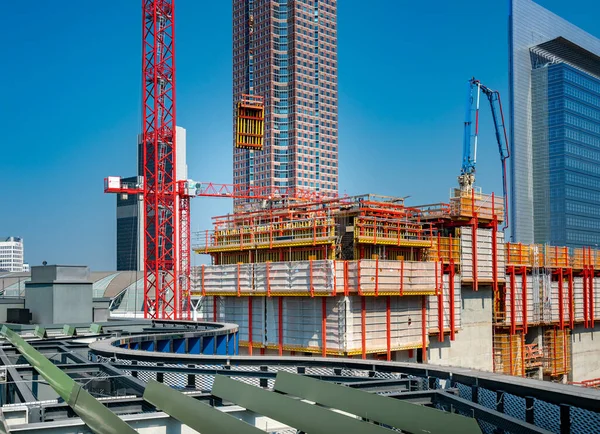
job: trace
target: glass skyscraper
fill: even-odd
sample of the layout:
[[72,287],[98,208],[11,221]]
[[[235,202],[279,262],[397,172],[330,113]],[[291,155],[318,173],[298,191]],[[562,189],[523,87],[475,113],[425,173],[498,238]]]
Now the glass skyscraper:
[[256,151],[234,148],[233,177],[235,186],[280,187],[299,187],[334,195],[338,190],[338,144],[337,33],[337,0],[233,0],[233,100],[234,106],[243,94],[253,94],[265,97],[265,131],[264,150]]
[[510,21],[511,140],[510,176],[511,180],[511,228],[514,241],[578,247],[600,245],[600,40],[585,32],[530,0],[511,0]]

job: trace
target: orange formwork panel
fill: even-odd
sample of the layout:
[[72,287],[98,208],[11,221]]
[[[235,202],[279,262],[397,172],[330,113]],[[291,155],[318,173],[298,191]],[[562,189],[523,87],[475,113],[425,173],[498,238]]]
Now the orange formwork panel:
[[504,219],[504,198],[493,194],[484,194],[478,189],[474,188],[469,191],[463,191],[459,189],[454,189],[451,191],[450,204],[450,210],[451,216],[461,218],[469,218],[476,217],[482,220],[495,220],[501,224]]
[[256,150],[262,150],[264,137],[264,98],[256,95],[242,95],[242,98],[238,101],[236,109],[236,139],[235,146],[238,148]]
[[513,334],[509,330],[503,329],[494,331],[493,344],[493,360],[494,372],[499,373],[516,376],[525,376],[525,365],[526,367],[525,353],[524,334],[520,330]]
[[568,374],[571,370],[571,350],[570,329],[561,330],[557,328],[552,328],[545,331],[543,338],[543,349],[544,351],[543,366],[544,373],[553,377],[556,377]]

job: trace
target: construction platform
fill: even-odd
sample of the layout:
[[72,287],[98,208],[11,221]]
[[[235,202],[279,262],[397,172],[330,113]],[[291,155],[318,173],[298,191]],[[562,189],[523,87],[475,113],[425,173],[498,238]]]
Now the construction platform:
[[195,318],[240,323],[240,346],[249,353],[306,354],[427,361],[434,343],[449,342],[451,347],[463,328],[464,305],[467,292],[489,291],[491,307],[489,316],[481,326],[490,330],[489,364],[472,366],[510,374],[537,376],[566,381],[572,370],[570,359],[572,350],[566,335],[576,327],[593,330],[600,311],[600,253],[589,249],[568,249],[564,247],[506,243],[501,225],[504,218],[504,198],[473,189],[467,192],[453,189],[448,203],[407,206],[404,199],[373,194],[316,201],[283,199],[247,204],[243,211],[214,218],[214,229],[195,234],[195,253],[210,255],[211,263],[192,268],[190,302]]

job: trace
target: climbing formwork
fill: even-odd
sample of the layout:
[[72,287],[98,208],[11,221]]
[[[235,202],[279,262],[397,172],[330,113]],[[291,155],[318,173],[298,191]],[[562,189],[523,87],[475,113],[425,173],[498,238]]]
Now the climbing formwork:
[[495,329],[493,337],[494,365],[494,372],[517,376],[525,376],[526,372],[525,351],[525,340],[523,332],[519,330],[514,333],[506,329]]
[[[539,354],[553,354],[558,347],[555,340],[536,338],[537,329],[544,336],[550,331],[564,334],[578,324],[591,328],[600,316],[600,256],[590,249],[569,250],[563,247],[506,243],[499,227],[503,217],[502,198],[473,191],[468,194],[455,191],[449,203],[407,207],[401,198],[367,195],[317,201],[280,198],[266,203],[252,204],[245,211],[215,218],[213,230],[200,233],[195,246],[195,252],[211,255],[211,264],[195,267],[192,274],[192,292],[198,318],[240,323],[240,342],[251,352],[295,352],[366,357],[371,354],[392,360],[396,351],[421,349],[421,360],[425,360],[430,339],[453,341],[462,328],[462,295],[467,291],[477,291],[483,287],[491,288],[494,296],[493,321],[494,370],[515,375],[533,374],[541,369]],[[559,366],[544,356],[545,363],[552,372],[568,371],[570,364]],[[562,344],[560,353],[569,358],[570,346]]]
[[543,337],[543,346],[544,350],[543,367],[544,374],[554,378],[561,377],[567,374],[571,371],[571,350],[570,329],[561,329],[555,327],[546,330]]
[[[251,352],[283,351],[366,357],[370,354],[391,359],[396,351],[420,349],[420,359],[426,360],[430,335],[441,342],[448,337],[452,341],[461,328],[461,294],[465,289],[477,291],[478,285],[499,286],[505,281],[503,235],[497,228],[503,216],[502,199],[478,193],[467,196],[452,196],[451,203],[408,207],[401,198],[367,195],[319,201],[278,200],[248,205],[244,211],[214,218],[214,229],[198,234],[194,248],[196,252],[210,255],[212,264],[193,267],[191,283],[196,317],[211,320],[228,321],[240,324],[240,343]],[[470,235],[470,246],[465,242]]]

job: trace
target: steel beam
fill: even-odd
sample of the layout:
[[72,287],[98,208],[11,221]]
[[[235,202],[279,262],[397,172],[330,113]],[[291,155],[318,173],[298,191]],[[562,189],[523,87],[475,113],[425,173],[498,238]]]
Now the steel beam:
[[22,338],[6,326],[3,326],[1,332],[11,343],[27,360],[49,384],[61,398],[65,400],[89,428],[97,434],[133,434],[137,432],[93,397],[65,373],[37,351]]
[[319,406],[310,404],[293,398],[253,386],[222,376],[216,376],[212,390],[212,394],[220,398],[237,404],[255,412],[274,419],[289,426],[311,434],[340,432],[370,434],[390,433],[388,429],[347,416]]
[[462,416],[382,396],[347,387],[315,380],[298,375],[279,371],[275,383],[275,390],[320,404],[329,407],[341,410],[369,420],[394,427],[406,432],[418,433],[423,432],[434,434],[440,434],[448,432],[449,427],[458,432],[466,434],[471,433],[482,433],[476,420]]
[[15,388],[21,402],[33,402],[37,401],[37,397],[35,397],[29,387],[27,387],[25,382],[15,367],[9,367],[14,363],[11,363],[3,349],[0,349],[0,360],[5,367],[6,365],[7,375],[7,383],[11,383]]
[[212,407],[191,397],[185,395],[169,387],[155,381],[151,380],[148,384],[144,393],[143,397],[146,401],[193,429],[204,434],[236,433],[243,434],[256,434],[265,432],[245,422]]

